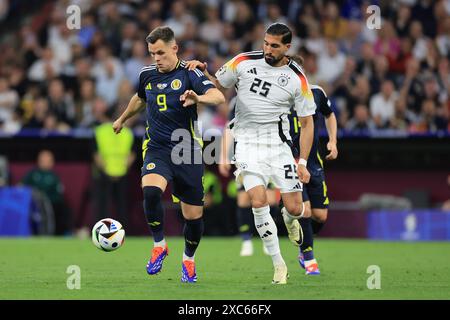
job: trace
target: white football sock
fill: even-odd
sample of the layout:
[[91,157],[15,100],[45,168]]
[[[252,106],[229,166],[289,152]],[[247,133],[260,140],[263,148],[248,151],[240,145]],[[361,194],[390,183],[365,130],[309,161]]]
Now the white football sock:
[[192,261],[194,261],[195,253],[194,256],[191,257],[187,256],[183,251],[183,261],[187,260]]
[[311,259],[313,260],[305,260],[304,262],[306,267],[307,267],[313,264],[317,264],[317,263],[316,259]]
[[166,242],[164,238],[162,240],[158,242],[154,242],[154,247],[163,247],[163,249],[166,245]]
[[265,246],[271,257],[274,265],[281,265],[285,263],[281,255],[278,238],[276,225],[270,213],[270,208],[267,204],[267,206],[260,208],[252,208],[256,228],[260,236],[263,241]]

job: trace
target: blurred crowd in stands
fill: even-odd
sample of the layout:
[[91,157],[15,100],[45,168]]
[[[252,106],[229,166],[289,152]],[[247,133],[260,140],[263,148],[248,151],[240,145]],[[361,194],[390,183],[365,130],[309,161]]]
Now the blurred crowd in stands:
[[[261,49],[265,29],[273,22],[287,23],[294,32],[294,39],[289,54],[300,54],[304,59],[304,68],[310,83],[322,86],[329,96],[338,119],[339,128],[355,134],[379,130],[389,130],[394,133],[433,133],[450,131],[450,65],[450,1],[415,0],[381,1],[350,0],[346,1],[283,1],[197,0],[155,1],[133,0],[111,1],[98,0],[48,1],[0,0],[0,132],[12,134],[31,128],[66,132],[74,128],[92,128],[101,122],[105,115],[112,118],[121,113],[136,90],[140,68],[152,63],[144,37],[156,26],[166,25],[174,29],[180,48],[179,56],[186,60],[195,59],[208,62],[209,71],[213,73],[229,59],[241,52]],[[202,106],[198,115],[204,129],[223,127],[228,117],[228,104],[217,106]],[[72,30],[67,27],[67,7],[74,4],[81,8],[81,28]],[[381,9],[381,24],[379,29],[370,29],[367,22],[375,12],[366,9],[370,4],[377,4]],[[132,120],[129,125],[134,128],[145,126],[143,115]],[[230,92],[227,99],[231,99],[234,93]]]

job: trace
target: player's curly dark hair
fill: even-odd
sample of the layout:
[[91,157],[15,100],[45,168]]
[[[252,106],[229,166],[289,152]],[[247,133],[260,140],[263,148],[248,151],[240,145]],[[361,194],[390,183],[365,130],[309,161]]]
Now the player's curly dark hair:
[[176,38],[172,29],[166,26],[160,26],[151,31],[149,35],[146,38],[147,43],[154,44],[156,41],[161,40],[166,43],[173,41]]

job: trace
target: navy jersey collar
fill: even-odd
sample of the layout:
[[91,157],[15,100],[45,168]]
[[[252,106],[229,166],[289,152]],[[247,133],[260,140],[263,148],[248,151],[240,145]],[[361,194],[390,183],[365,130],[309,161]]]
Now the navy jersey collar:
[[168,72],[164,73],[160,72],[158,68],[157,67],[158,73],[163,74],[170,74],[176,71],[181,68],[184,68],[185,64],[184,60],[178,59],[177,63],[174,69]]

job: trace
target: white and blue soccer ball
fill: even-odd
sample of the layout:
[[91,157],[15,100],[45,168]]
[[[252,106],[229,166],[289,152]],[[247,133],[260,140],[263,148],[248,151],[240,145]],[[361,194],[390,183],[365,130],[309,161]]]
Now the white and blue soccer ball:
[[109,218],[104,218],[97,222],[94,226],[92,230],[92,240],[95,246],[100,249],[104,251],[108,252],[116,250],[121,247],[124,241],[125,237],[125,231],[121,223],[113,219]]

